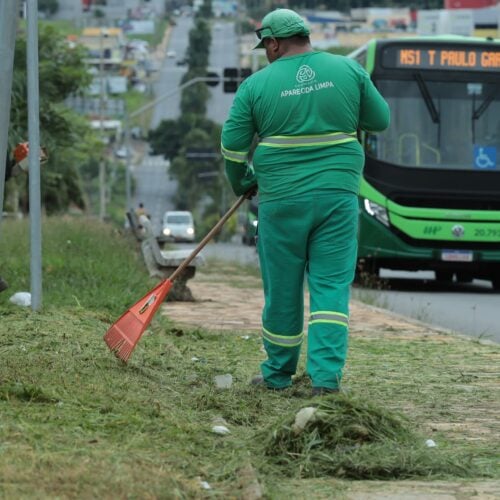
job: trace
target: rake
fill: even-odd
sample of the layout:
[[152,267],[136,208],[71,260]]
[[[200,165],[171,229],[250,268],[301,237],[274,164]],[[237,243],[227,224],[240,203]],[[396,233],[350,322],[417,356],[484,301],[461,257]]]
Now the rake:
[[250,192],[240,196],[237,200],[190,254],[171,275],[148,292],[124,313],[109,329],[103,337],[110,350],[120,359],[127,362],[140,339],[158,309],[165,299],[172,286],[174,281],[185,269],[212,238],[247,198],[251,197],[254,193]]

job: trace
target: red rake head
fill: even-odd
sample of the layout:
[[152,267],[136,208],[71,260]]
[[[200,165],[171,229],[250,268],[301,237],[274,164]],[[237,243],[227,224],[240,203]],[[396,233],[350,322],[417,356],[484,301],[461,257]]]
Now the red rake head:
[[116,356],[126,362],[152,319],[155,313],[162,303],[173,284],[174,283],[167,278],[138,301],[117,320],[104,335],[104,339],[109,348],[113,351]]

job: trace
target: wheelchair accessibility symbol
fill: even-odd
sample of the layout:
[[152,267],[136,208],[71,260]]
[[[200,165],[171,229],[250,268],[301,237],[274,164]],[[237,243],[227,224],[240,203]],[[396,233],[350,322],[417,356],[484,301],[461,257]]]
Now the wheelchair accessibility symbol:
[[474,146],[474,168],[484,170],[492,170],[497,168],[496,161],[497,152],[495,147],[484,147]]

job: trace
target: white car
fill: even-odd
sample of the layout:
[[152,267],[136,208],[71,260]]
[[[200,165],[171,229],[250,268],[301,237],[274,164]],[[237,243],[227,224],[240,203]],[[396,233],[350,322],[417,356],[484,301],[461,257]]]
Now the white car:
[[161,240],[165,241],[194,242],[195,238],[194,220],[191,212],[187,211],[167,211],[164,215],[162,229]]
[[122,146],[117,149],[116,149],[114,153],[116,157],[121,158],[127,158],[130,154],[131,152],[124,146]]
[[166,55],[167,55],[168,58],[174,58],[176,57],[176,53],[175,50],[168,50]]

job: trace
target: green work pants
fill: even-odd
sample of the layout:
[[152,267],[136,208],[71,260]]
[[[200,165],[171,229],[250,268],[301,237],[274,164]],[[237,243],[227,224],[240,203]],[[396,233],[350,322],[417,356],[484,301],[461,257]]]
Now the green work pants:
[[348,310],[350,287],[354,277],[357,249],[358,203],[356,194],[338,190],[305,195],[292,199],[266,202],[259,205],[258,247],[265,299],[262,317],[264,346],[269,358],[260,365],[265,382],[270,388],[283,388],[291,385],[291,378],[296,372],[303,337],[304,313],[304,278],[307,273],[310,295],[310,315],[308,327],[307,372],[314,387],[339,388],[346,357],[348,338]]

